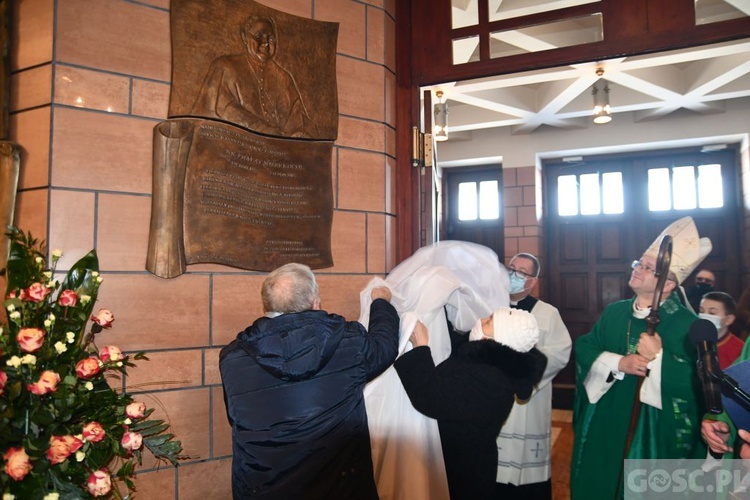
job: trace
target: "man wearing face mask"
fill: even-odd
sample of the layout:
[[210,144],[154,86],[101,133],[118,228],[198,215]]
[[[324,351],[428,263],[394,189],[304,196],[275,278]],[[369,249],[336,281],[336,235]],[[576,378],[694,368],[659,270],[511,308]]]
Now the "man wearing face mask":
[[723,370],[732,364],[738,358],[744,347],[744,342],[728,330],[729,326],[735,321],[736,302],[729,294],[722,292],[710,292],[704,295],[700,303],[700,310],[699,317],[711,321],[717,328],[718,336],[717,349],[720,367]]
[[523,404],[515,403],[497,439],[498,461],[495,497],[507,499],[522,498],[526,500],[539,499],[552,499],[550,454],[551,438],[552,380],[568,363],[571,350],[571,337],[558,311],[555,307],[532,296],[531,292],[537,284],[540,268],[539,260],[530,253],[519,253],[512,258],[509,265],[511,307],[529,312],[534,316],[538,324],[540,333],[536,348],[546,356],[548,361],[542,378],[535,388],[529,401]]
[[689,287],[685,290],[685,295],[693,310],[697,313],[699,310],[701,301],[704,295],[716,290],[716,279],[713,272],[705,268],[698,271],[695,277],[695,282],[693,286]]

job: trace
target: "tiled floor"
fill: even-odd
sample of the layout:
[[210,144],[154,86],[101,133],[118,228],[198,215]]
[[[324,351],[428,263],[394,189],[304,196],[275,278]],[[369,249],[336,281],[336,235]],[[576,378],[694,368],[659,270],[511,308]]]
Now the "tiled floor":
[[552,415],[552,478],[553,500],[569,500],[570,496],[569,487],[569,474],[573,440],[572,419],[572,411],[564,410],[553,410]]

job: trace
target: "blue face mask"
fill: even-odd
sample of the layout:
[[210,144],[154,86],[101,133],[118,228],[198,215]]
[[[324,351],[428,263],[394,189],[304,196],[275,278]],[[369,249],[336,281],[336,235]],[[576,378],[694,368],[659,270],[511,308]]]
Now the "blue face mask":
[[525,288],[526,278],[514,272],[510,272],[510,288],[509,290],[510,294],[516,294],[524,292]]

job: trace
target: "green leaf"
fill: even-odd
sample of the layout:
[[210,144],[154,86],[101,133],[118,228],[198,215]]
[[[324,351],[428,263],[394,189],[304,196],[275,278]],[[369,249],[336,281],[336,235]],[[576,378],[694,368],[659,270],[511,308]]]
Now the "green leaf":
[[151,436],[163,432],[169,428],[169,424],[165,423],[159,419],[154,421],[146,421],[140,422],[130,427],[130,431],[134,432],[138,432],[144,437]]
[[54,414],[45,407],[40,407],[31,413],[31,419],[37,424],[42,426],[46,426],[52,424],[55,420]]
[[53,468],[52,472],[49,476],[52,480],[54,486],[54,490],[60,494],[60,500],[80,500],[85,498],[84,493],[76,483],[71,482],[70,478],[65,476],[64,474],[58,474],[57,470]]
[[170,434],[168,440],[161,444],[154,444],[151,439],[144,439],[144,444],[146,447],[158,460],[170,462],[173,466],[178,466],[178,460],[190,458],[189,456],[179,455],[182,450],[182,445],[180,441],[175,439],[173,435]]
[[[126,477],[122,478],[124,482],[130,491],[136,491],[135,485],[133,481]],[[123,500],[127,500],[132,497],[129,495],[125,497],[124,496]]]
[[162,445],[168,441],[174,438],[174,435],[170,434],[162,434],[160,435],[152,436],[144,438],[144,440],[147,444],[147,446],[152,447],[157,447]]
[[95,250],[91,250],[87,255],[83,257],[72,266],[65,278],[60,288],[61,290],[70,289],[74,290],[78,296],[87,295],[92,299],[85,304],[80,302],[77,306],[78,312],[78,324],[76,328],[71,328],[77,336],[77,338],[84,334],[86,325],[96,302],[96,298],[99,285],[97,279],[93,275],[93,271],[98,273],[99,269],[98,257]]
[[77,261],[70,269],[61,286],[61,290],[71,289],[84,294],[91,295],[86,292],[93,292],[96,288],[96,279],[90,274],[95,271],[98,272],[99,268],[98,258],[95,250],[91,250],[89,253]]
[[41,271],[35,260],[38,256],[44,258],[44,255],[41,250],[43,246],[38,244],[37,240],[32,237],[31,233],[25,234],[17,228],[11,227],[6,234],[11,241],[11,245],[9,255],[6,266],[6,297],[11,290],[27,288],[31,283],[41,281]]
[[18,380],[6,386],[5,389],[8,395],[8,399],[12,401],[12,400],[16,399],[21,395],[22,389],[22,381]]
[[135,471],[135,465],[133,461],[129,460],[130,461],[125,461],[118,471],[117,470],[116,476],[122,478],[128,477],[133,475]]

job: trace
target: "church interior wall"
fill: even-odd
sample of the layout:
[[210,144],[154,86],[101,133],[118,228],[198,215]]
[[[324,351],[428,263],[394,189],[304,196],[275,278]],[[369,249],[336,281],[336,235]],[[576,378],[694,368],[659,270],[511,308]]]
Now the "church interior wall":
[[[96,248],[104,281],[97,306],[112,309],[117,320],[103,341],[129,352],[146,350],[150,358],[129,371],[125,385],[170,422],[190,458],[176,470],[167,466],[156,472],[153,459],[146,459],[137,483],[139,498],[229,498],[230,494],[231,435],[225,414],[217,360],[222,346],[262,313],[260,287],[265,274],[213,264],[192,264],[185,275],[170,280],[158,278],[145,271],[151,204],[152,128],[167,117],[171,72],[169,0],[65,0],[14,0],[12,26],[11,139],[22,147],[22,163],[15,223],[65,253],[57,268],[63,271],[92,248]],[[396,247],[395,152],[395,0],[264,0],[262,4],[295,15],[340,23],[337,59],[339,131],[332,158],[334,209],[332,239],[334,267],[317,271],[324,308],[355,320],[359,315],[359,291],[375,276],[382,276],[395,266]]]

